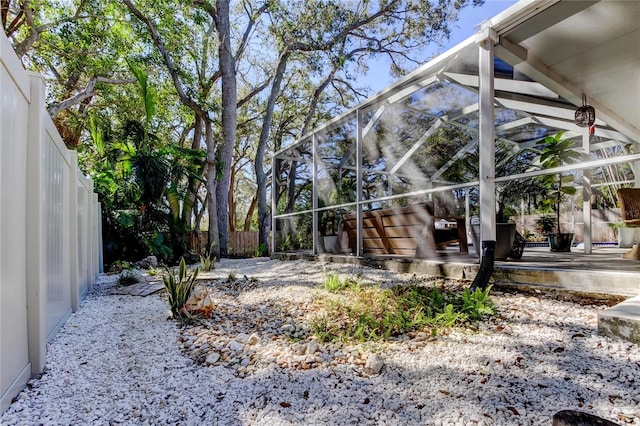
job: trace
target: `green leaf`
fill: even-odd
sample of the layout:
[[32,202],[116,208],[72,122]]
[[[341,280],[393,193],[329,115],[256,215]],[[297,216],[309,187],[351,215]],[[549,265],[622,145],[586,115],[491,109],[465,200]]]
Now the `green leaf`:
[[135,222],[134,223],[133,215],[128,211],[119,211],[118,214],[118,222],[125,228],[127,228],[133,226]]
[[102,132],[100,128],[96,125],[95,120],[93,115],[90,116],[89,124],[91,136],[95,146],[97,154],[101,157],[104,157],[105,153],[105,146]]
[[169,187],[166,192],[166,196],[173,219],[177,221],[179,219],[180,211],[180,195],[177,188],[175,184]]
[[127,60],[130,69],[135,76],[138,83],[145,108],[146,116],[146,122],[149,123],[155,114],[156,110],[156,90],[148,86],[148,78],[146,72],[132,62]]

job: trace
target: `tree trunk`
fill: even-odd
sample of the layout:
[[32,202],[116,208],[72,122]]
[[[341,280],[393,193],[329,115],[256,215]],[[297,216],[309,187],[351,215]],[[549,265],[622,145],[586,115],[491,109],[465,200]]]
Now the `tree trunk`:
[[251,227],[252,218],[254,213],[257,202],[257,192],[252,199],[252,200],[245,218],[244,227],[243,231],[250,231]]
[[237,98],[235,64],[230,41],[229,0],[217,0],[217,29],[219,41],[219,61],[222,84],[222,130],[223,142],[219,149],[218,159],[222,164],[222,175],[216,189],[218,224],[218,228],[220,235],[220,253],[223,257],[228,255],[228,243],[229,221],[228,208],[231,164],[233,159],[233,150],[235,145],[237,118]]
[[[192,177],[189,177],[188,191],[185,197],[185,201],[183,204],[182,217],[188,229],[194,229],[199,231],[192,220],[193,213],[196,206],[197,198],[197,193],[199,185],[200,185],[198,180]],[[194,134],[191,146],[192,149],[200,149],[202,138],[202,117],[195,113],[194,128]]]
[[205,129],[207,145],[207,171],[208,175],[207,184],[207,208],[209,216],[208,221],[208,247],[212,256],[220,258],[220,247],[218,223],[217,210],[216,189],[217,185],[216,176],[216,169],[215,146],[213,139],[213,134],[212,123],[207,119],[205,119]]
[[230,174],[230,181],[228,195],[228,204],[229,226],[229,231],[232,232],[236,231],[236,221],[237,223],[236,214],[236,205],[233,193],[236,184],[235,182],[236,170],[232,167]]
[[269,247],[270,215],[267,202],[267,176],[264,170],[264,161],[275,105],[280,92],[282,82],[290,53],[286,51],[281,54],[272,85],[270,94],[268,100],[256,154],[255,165],[255,170],[257,181],[258,223],[259,233],[259,244],[262,249],[260,255],[265,256],[269,254]]

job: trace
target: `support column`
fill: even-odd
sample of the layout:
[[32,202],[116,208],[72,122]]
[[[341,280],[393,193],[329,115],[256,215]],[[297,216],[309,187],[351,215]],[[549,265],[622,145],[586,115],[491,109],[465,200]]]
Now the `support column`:
[[484,241],[496,241],[496,216],[495,175],[495,146],[494,109],[494,45],[497,37],[493,28],[485,27],[482,34],[482,38],[479,43],[479,169],[480,173],[479,180],[480,208],[480,239],[484,244]]
[[467,237],[471,231],[470,210],[470,201],[469,192],[471,191],[471,187],[466,187],[465,190],[465,228],[467,231]]
[[[634,176],[634,183],[633,187],[638,188],[640,188],[640,161],[636,161],[631,164],[631,166]],[[640,144],[636,144],[636,145],[640,145]]]
[[279,191],[279,187],[278,182],[281,176],[276,176],[276,171],[278,174],[280,169],[279,164],[281,160],[277,159],[274,155],[272,162],[272,178],[271,193],[272,197],[271,220],[271,241],[270,243],[271,247],[269,252],[271,254],[275,253],[276,249],[277,226],[277,222],[276,215],[278,214],[277,209],[277,195]]
[[319,240],[318,231],[319,230],[318,223],[318,187],[317,189],[318,181],[318,166],[317,143],[316,133],[312,134],[312,162],[313,160],[312,169],[312,207],[313,211],[312,216],[313,249],[313,254],[317,255],[319,250],[318,249]]
[[[583,189],[582,193],[583,197],[583,231],[584,253],[587,254],[592,254],[592,217],[591,198],[592,194],[591,181],[591,169],[584,169],[582,181]],[[584,130],[582,141],[583,157],[584,162],[590,160],[590,154],[591,140],[593,136],[593,127],[589,127]]]
[[525,233],[525,202],[524,198],[521,198],[520,214],[521,224],[521,231],[524,237]]
[[363,256],[363,236],[362,213],[363,189],[363,117],[362,112],[359,108],[356,112],[356,193],[356,222],[357,226],[356,231],[356,256]]

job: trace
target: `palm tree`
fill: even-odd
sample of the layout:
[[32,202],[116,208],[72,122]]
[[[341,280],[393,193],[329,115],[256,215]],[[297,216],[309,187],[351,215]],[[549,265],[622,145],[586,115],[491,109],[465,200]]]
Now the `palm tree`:
[[[569,164],[573,164],[580,160],[581,154],[571,149],[574,143],[569,139],[562,139],[563,132],[558,132],[557,134],[544,138],[543,142],[545,143],[540,160],[541,165],[544,169],[548,169],[558,167]],[[556,174],[544,177],[543,181],[548,187],[550,196],[551,206],[556,215],[556,228],[558,233],[562,233],[560,223],[560,205],[564,195],[574,195],[577,189],[571,185],[562,185],[572,183],[574,179],[572,175],[564,175],[560,172]]]

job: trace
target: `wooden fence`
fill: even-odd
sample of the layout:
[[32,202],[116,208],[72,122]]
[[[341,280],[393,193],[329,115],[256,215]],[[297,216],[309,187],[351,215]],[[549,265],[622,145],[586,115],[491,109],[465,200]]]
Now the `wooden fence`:
[[[592,241],[597,242],[611,242],[616,241],[616,237],[614,229],[608,224],[621,223],[620,208],[605,209],[607,210],[595,209],[592,212]],[[582,215],[582,211],[567,211],[561,213],[561,224],[563,232],[571,232],[575,234],[575,241],[584,241]],[[518,232],[523,234],[527,231],[534,232],[538,231],[538,227],[535,222],[541,215],[527,215],[520,217],[512,217],[511,220],[516,223]]]
[[[229,232],[228,249],[229,256],[238,257],[254,257],[259,247],[259,242],[258,231],[235,231]],[[193,253],[197,255],[203,254],[207,248],[207,231],[201,232],[191,232],[189,235],[188,242],[189,250]]]

